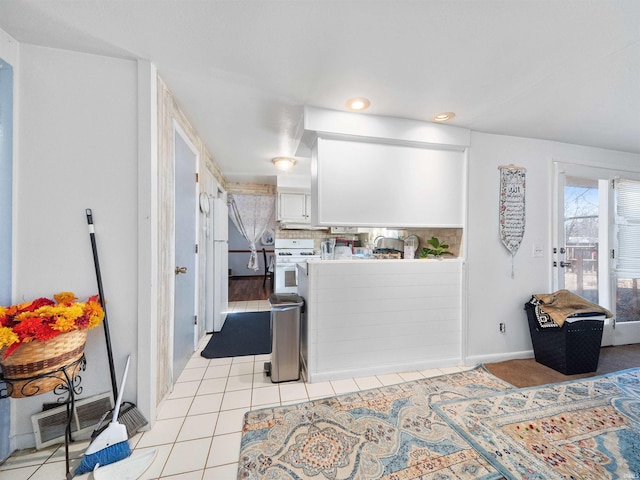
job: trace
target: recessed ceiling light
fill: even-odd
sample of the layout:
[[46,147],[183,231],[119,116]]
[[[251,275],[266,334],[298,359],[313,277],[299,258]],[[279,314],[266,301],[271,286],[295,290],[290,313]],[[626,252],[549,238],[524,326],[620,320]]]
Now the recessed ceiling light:
[[288,157],[277,157],[272,159],[272,161],[276,168],[281,169],[279,170],[287,171],[292,168],[296,164],[296,160],[292,158]]
[[367,109],[370,105],[369,99],[362,97],[358,97],[356,98],[352,98],[347,100],[346,104],[347,109],[354,111],[362,111]]
[[436,122],[444,122],[452,119],[456,116],[454,112],[443,112],[432,117],[432,120]]

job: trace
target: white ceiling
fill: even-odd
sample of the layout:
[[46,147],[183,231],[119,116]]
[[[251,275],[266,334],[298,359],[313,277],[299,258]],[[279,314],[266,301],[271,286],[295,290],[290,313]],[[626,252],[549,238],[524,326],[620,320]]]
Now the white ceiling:
[[[457,117],[450,124],[484,132],[536,138],[640,153],[640,0],[361,0],[225,0],[0,0],[0,27],[20,42],[153,62],[228,179],[232,181],[275,183],[275,172],[270,160],[276,156],[292,156],[296,149],[295,134],[304,105],[343,110],[346,98],[365,95],[373,103],[366,113],[429,121],[436,112],[454,111]],[[298,172],[308,168],[308,159],[299,159]]]

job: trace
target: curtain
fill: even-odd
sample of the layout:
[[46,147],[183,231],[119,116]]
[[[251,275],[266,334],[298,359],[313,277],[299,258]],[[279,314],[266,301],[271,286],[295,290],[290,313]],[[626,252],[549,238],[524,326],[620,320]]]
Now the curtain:
[[261,237],[267,228],[274,213],[275,203],[275,195],[247,195],[229,194],[229,215],[235,226],[248,242],[251,251],[249,261],[247,267],[255,271],[259,271],[259,264],[256,249],[256,243]]

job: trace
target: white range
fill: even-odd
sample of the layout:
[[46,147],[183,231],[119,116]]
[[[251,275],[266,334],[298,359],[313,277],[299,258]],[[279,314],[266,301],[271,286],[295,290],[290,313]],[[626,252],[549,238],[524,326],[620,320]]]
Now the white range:
[[305,263],[311,258],[320,258],[320,254],[314,250],[314,239],[280,239],[276,238],[274,243],[275,263],[275,280],[274,293],[297,293],[298,281],[296,264]]

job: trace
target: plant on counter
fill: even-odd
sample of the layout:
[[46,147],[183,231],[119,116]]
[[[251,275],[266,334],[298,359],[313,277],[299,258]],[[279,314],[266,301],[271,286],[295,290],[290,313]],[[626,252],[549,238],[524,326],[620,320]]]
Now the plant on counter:
[[420,258],[426,258],[430,257],[435,258],[440,258],[444,255],[453,255],[453,253],[445,249],[449,249],[449,244],[441,243],[439,239],[434,236],[426,242],[429,246],[421,249]]

